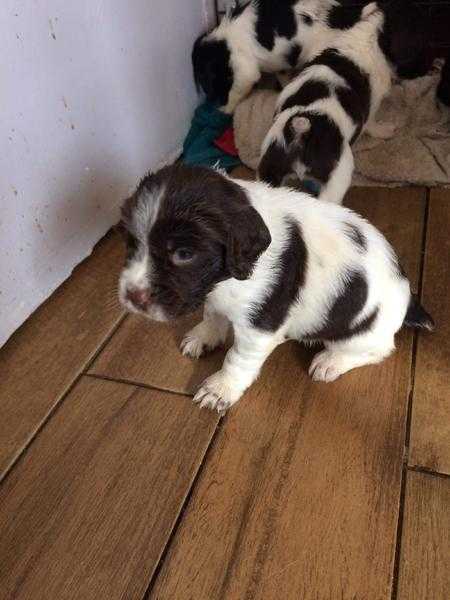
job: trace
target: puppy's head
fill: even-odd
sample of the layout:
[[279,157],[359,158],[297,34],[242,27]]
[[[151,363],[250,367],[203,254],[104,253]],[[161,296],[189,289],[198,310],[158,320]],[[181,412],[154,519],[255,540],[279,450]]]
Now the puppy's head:
[[230,91],[233,84],[233,72],[230,61],[231,55],[227,42],[223,39],[216,39],[205,33],[197,39],[194,45],[192,53],[192,60],[194,75],[194,79],[198,89],[202,89],[206,96],[207,100],[219,106],[223,106],[227,105]]
[[293,181],[297,182],[296,187],[303,179],[306,172],[305,161],[305,155],[308,133],[311,127],[310,120],[303,116],[295,115],[291,116],[294,109],[289,109],[278,117],[268,134],[263,144],[261,157],[258,169],[258,175],[259,179],[268,183],[275,187],[292,184]]
[[258,257],[270,245],[270,234],[260,215],[251,205],[244,190],[226,177],[215,171],[203,168],[174,165],[144,178],[131,198],[125,201],[122,211],[122,221],[127,237],[127,261],[120,278],[119,289],[120,301],[129,311],[141,313],[155,320],[169,320],[195,311],[219,282],[230,278],[245,279],[250,276]]

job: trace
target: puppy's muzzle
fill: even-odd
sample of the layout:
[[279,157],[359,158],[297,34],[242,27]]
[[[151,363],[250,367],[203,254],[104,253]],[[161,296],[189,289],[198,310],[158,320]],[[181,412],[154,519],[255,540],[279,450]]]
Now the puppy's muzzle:
[[150,306],[151,302],[151,295],[149,289],[127,289],[126,291],[125,298],[136,308],[143,311],[147,311]]

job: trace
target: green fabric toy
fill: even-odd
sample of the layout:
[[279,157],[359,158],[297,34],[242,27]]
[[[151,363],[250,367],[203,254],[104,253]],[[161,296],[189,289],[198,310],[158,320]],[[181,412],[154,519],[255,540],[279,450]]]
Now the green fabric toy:
[[230,169],[242,163],[239,158],[225,153],[214,145],[214,141],[221,136],[226,129],[232,125],[232,116],[225,114],[219,110],[211,103],[205,102],[196,109],[191,126],[190,130],[184,142],[182,159],[186,164],[206,166],[212,167],[216,166],[225,169]]

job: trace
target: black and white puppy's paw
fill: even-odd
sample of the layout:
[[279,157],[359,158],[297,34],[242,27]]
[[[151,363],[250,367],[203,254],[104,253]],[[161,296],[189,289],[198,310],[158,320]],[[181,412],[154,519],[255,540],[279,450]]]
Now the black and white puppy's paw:
[[180,348],[183,355],[196,359],[200,358],[204,354],[224,345],[226,341],[229,327],[227,319],[213,313],[209,314],[206,306],[203,321],[197,325],[185,335],[181,343]]
[[220,332],[215,329],[210,322],[203,321],[186,334],[181,343],[180,348],[183,355],[196,359],[200,358],[204,354],[213,350],[224,343],[224,339],[220,336]]
[[207,408],[214,410],[222,414],[240,399],[242,392],[231,380],[229,376],[222,371],[218,371],[206,379],[201,385],[194,397],[193,402],[199,404],[201,408]]

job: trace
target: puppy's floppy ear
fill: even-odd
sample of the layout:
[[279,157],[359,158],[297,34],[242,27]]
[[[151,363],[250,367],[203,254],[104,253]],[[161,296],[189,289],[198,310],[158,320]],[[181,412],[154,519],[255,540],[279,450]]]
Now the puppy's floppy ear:
[[232,277],[241,280],[245,280],[250,276],[254,266],[260,254],[266,250],[271,242],[271,236],[269,231],[261,216],[251,205],[241,207],[232,214],[228,234],[226,257],[226,265]]

